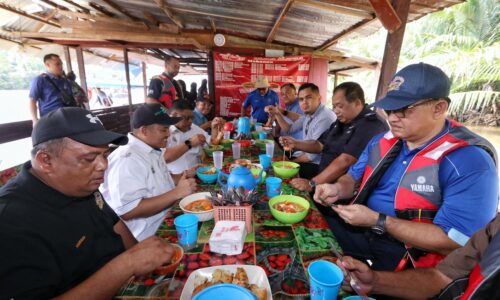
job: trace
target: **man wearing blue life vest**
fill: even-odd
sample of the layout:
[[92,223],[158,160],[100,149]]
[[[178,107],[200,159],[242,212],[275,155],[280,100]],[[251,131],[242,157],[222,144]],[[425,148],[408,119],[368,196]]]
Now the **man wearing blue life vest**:
[[258,122],[263,124],[267,123],[269,115],[265,110],[265,106],[273,106],[280,105],[280,102],[278,94],[269,88],[269,84],[268,80],[266,76],[259,76],[254,84],[255,90],[248,94],[242,105],[241,116],[245,116],[248,106],[251,106],[251,114],[252,118]]
[[[394,76],[386,96],[372,105],[386,111],[391,130],[374,137],[367,146],[356,163],[334,184],[318,185],[314,196],[315,201],[331,207],[339,216],[327,216],[327,221],[345,253],[370,264],[374,270],[399,270],[411,265],[415,267],[433,267],[446,255],[466,242],[473,233],[483,227],[495,217],[498,201],[498,177],[495,166],[497,153],[489,142],[446,116],[449,104],[450,80],[441,69],[424,63],[408,65]],[[350,205],[338,205],[338,199],[350,199]]]

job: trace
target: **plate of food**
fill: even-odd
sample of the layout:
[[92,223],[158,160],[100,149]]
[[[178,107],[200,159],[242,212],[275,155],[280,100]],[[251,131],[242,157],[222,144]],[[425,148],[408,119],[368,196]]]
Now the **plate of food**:
[[249,290],[260,300],[272,300],[272,293],[268,279],[265,272],[261,267],[252,265],[221,265],[219,266],[210,267],[199,269],[191,273],[186,282],[180,298],[182,300],[189,300],[204,289],[214,285],[228,283],[236,284]]
[[211,202],[208,198],[211,194],[208,192],[202,192],[200,193],[196,193],[188,196],[184,198],[180,201],[179,205],[181,209],[184,213],[193,214],[197,216],[200,222],[207,221],[213,219],[214,215],[214,209]]

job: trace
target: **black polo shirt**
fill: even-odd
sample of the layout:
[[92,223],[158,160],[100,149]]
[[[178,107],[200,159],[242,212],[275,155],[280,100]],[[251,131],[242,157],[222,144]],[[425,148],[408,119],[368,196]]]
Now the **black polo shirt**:
[[349,123],[344,124],[338,121],[334,122],[327,131],[320,136],[319,140],[323,145],[322,157],[319,166],[319,172],[323,171],[335,159],[343,153],[349,154],[354,157],[358,158],[370,140],[377,134],[388,130],[388,126],[385,120],[380,117],[377,113],[365,106],[363,110]]
[[22,172],[0,189],[0,299],[47,299],[59,295],[83,281],[124,250],[121,237],[113,231],[113,226],[120,220],[103,199],[98,191],[86,198],[74,198],[66,196],[46,185],[30,173],[31,163],[24,163]]

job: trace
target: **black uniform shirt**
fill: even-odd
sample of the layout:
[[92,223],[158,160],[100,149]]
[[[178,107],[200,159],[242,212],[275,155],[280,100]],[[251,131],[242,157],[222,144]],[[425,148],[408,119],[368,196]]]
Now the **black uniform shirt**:
[[24,163],[22,172],[0,189],[0,299],[47,299],[59,295],[83,281],[124,250],[121,237],[113,231],[113,226],[119,221],[118,217],[106,203],[99,192],[84,198],[74,198],[66,196],[46,185],[30,173],[31,163]]
[[320,136],[319,140],[323,145],[322,157],[319,166],[319,172],[323,171],[331,162],[343,153],[349,154],[354,157],[358,158],[370,140],[377,134],[388,130],[387,122],[366,106],[350,123],[344,124],[338,121],[334,122],[327,131],[326,131]]

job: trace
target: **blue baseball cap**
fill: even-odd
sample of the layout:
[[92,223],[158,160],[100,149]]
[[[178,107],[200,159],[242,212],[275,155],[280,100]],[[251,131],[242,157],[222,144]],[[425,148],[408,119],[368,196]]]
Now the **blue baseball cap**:
[[373,106],[386,110],[396,110],[413,104],[422,99],[439,98],[448,98],[450,91],[451,82],[447,75],[439,68],[425,63],[419,63],[406,66],[396,73],[388,87],[388,91],[385,97],[373,103]]

